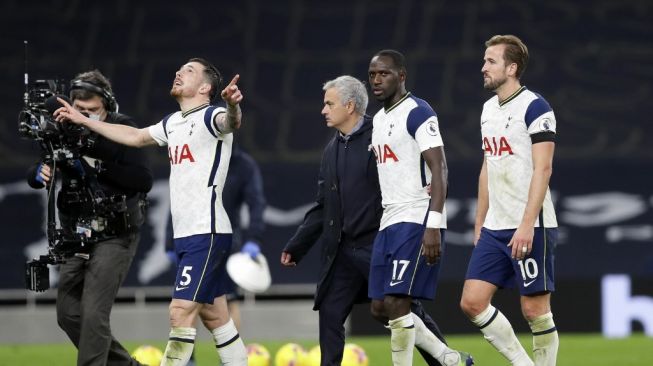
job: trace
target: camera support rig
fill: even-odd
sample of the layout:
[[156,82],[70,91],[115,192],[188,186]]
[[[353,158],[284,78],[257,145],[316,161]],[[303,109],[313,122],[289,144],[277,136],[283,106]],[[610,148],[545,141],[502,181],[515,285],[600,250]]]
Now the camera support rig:
[[[49,288],[49,273],[48,266],[64,263],[66,257],[73,255],[86,256],[90,245],[116,236],[110,229],[110,225],[119,224],[125,220],[127,208],[126,195],[105,195],[99,186],[95,172],[87,172],[82,163],[82,150],[91,147],[94,143],[94,136],[88,129],[70,124],[61,124],[55,121],[52,115],[60,105],[57,98],[65,99],[65,83],[61,80],[37,80],[29,82],[26,61],[24,106],[19,115],[18,130],[21,136],[38,142],[43,152],[43,163],[51,166],[53,174],[47,188],[47,223],[48,253],[25,263],[26,289],[43,292]],[[77,214],[72,225],[76,230],[57,228],[55,213],[57,208],[55,196],[56,172],[59,166],[75,176],[67,181],[64,197],[65,204],[73,207]],[[27,41],[25,41],[25,54],[27,54]]]

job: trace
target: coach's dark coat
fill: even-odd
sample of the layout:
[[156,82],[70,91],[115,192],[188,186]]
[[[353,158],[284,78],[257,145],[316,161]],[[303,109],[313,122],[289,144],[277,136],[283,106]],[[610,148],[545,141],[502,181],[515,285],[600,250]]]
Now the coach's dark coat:
[[[341,241],[345,242],[341,245],[351,245],[356,247],[371,246],[377,233],[382,212],[379,182],[374,153],[370,148],[372,132],[372,119],[366,115],[363,124],[359,130],[353,133],[347,142],[338,131],[324,149],[318,180],[318,191],[314,206],[306,214],[303,222],[283,250],[291,254],[291,259],[298,263],[315,244],[321,243],[321,271],[316,292],[314,309],[319,310],[322,299],[329,286],[331,269]],[[347,154],[344,175],[340,180],[343,184],[342,188],[338,183],[337,168],[337,155],[339,151]],[[341,200],[347,200],[347,212],[342,212]],[[353,218],[346,223],[342,223],[343,216]],[[367,293],[360,294],[360,301],[367,299]],[[347,238],[342,238],[343,228]]]

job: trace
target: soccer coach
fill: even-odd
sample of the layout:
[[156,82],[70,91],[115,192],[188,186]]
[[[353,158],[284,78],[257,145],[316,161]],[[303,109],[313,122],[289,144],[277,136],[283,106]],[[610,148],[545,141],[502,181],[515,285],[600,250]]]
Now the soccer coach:
[[[341,364],[345,341],[344,323],[354,304],[369,302],[367,294],[372,245],[378,230],[382,213],[381,196],[375,156],[369,148],[372,131],[372,119],[365,114],[368,102],[367,90],[360,81],[350,76],[341,76],[324,84],[324,105],[322,112],[328,126],[338,130],[324,150],[318,180],[318,191],[315,203],[307,213],[301,225],[282,251],[281,264],[285,266],[295,266],[316,243],[321,242],[321,269],[315,297],[314,310],[319,311],[319,336],[322,366],[335,366]],[[424,311],[419,302],[413,302],[411,311],[423,320],[430,332],[444,341],[436,324]],[[417,345],[419,351],[430,366],[441,365]],[[376,319],[387,325],[388,318],[381,317]]]

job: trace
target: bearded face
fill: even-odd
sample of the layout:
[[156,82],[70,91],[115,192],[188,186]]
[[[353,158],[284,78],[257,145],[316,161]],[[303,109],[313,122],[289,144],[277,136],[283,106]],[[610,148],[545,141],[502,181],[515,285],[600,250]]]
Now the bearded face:
[[501,87],[508,79],[508,69],[509,65],[506,65],[504,58],[505,45],[501,44],[497,45],[491,46],[485,50],[484,63],[482,68],[483,78],[483,84],[485,89],[494,91]]

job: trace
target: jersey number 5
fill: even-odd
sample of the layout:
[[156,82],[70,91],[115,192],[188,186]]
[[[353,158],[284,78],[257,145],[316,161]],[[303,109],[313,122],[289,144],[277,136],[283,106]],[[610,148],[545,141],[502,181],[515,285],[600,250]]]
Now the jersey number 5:
[[184,266],[181,276],[182,278],[179,283],[182,286],[186,286],[190,284],[191,282],[191,276],[189,272],[190,271],[191,271],[193,267],[191,266]]

